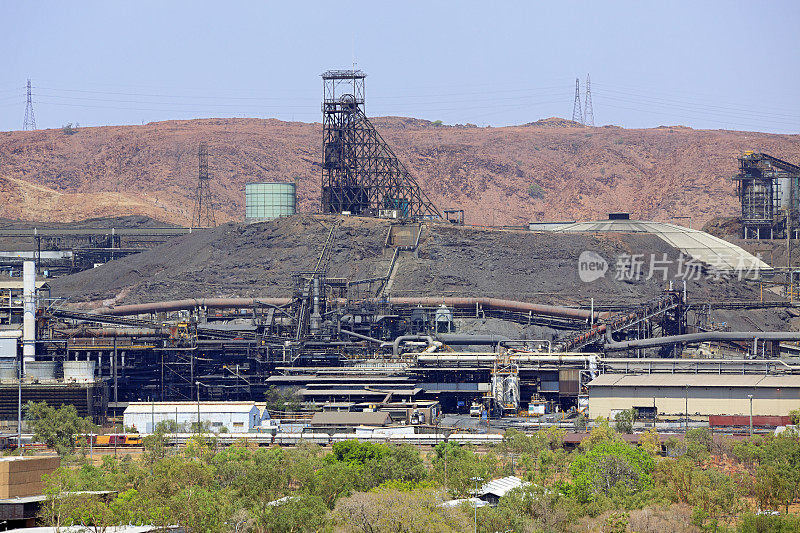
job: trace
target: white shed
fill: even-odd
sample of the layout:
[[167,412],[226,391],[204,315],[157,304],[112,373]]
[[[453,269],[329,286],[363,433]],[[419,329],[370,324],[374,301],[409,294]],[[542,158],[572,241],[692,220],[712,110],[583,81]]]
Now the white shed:
[[201,422],[210,423],[211,429],[217,432],[224,429],[231,433],[245,433],[258,427],[262,422],[261,410],[252,402],[188,402],[131,402],[123,413],[123,422],[125,427],[134,427],[139,433],[151,433],[160,422],[169,420],[188,430],[198,421],[198,415]]

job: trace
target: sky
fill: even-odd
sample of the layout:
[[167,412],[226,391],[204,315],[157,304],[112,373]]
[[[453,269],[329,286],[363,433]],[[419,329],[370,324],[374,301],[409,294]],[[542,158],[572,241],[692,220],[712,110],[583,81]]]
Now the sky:
[[800,3],[795,0],[758,2],[724,1],[539,2],[405,1],[401,2],[205,1],[0,1],[0,41],[3,59],[0,71],[0,131],[22,130],[26,106],[25,83],[31,78],[33,106],[37,128],[57,128],[69,123],[87,126],[138,124],[162,120],[219,117],[275,118],[289,121],[320,122],[321,73],[331,68],[357,68],[366,72],[366,108],[368,116],[407,116],[453,124],[496,126],[523,124],[550,117],[572,118],[576,78],[580,78],[580,102],[584,105],[587,74],[590,78],[595,125],[613,124],[629,128],[683,125],[695,128],[800,133],[800,44],[797,31]]

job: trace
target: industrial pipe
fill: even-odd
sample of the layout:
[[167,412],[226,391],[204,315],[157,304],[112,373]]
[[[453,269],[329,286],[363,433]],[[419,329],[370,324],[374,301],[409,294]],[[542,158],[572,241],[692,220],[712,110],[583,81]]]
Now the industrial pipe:
[[292,298],[201,298],[199,299],[188,299],[125,305],[94,309],[94,313],[119,316],[124,315],[133,315],[151,313],[194,309],[198,307],[214,308],[215,309],[256,307],[261,305],[272,306],[281,306],[291,303]]
[[168,336],[169,334],[162,330],[157,330],[149,328],[67,328],[65,329],[56,329],[55,333],[72,336],[76,335],[84,337],[143,337]]
[[386,343],[382,344],[382,347],[386,345],[392,345],[392,352],[394,356],[399,355],[399,347],[401,342],[408,341],[418,341],[423,340],[428,343],[428,348],[431,348],[432,346],[436,346],[436,341],[431,336],[421,335],[404,335],[396,338],[390,343]]
[[[388,299],[391,305],[406,306],[422,306],[435,307],[441,305],[458,308],[470,308],[478,306],[543,316],[588,320],[593,313],[588,310],[570,307],[547,305],[493,298],[477,297],[393,297]],[[169,311],[186,310],[202,307],[221,309],[226,308],[247,308],[261,305],[278,306],[291,304],[292,298],[200,298],[125,305],[95,309],[95,313],[111,315],[130,315]],[[594,313],[595,320],[609,317],[610,312]]]
[[723,340],[735,341],[748,340],[800,340],[800,332],[725,332],[714,331],[698,333],[644,339],[616,342],[607,342],[604,346],[606,351],[616,351],[637,348],[643,348],[682,343],[688,343]]
[[340,333],[343,333],[360,339],[369,341],[374,342],[380,344],[384,344],[384,341],[376,338],[343,329],[339,329]]
[[[589,319],[592,311],[576,308],[538,304],[502,299],[483,297],[392,297],[388,299],[390,304],[395,305],[435,307],[441,305],[458,308],[472,308],[478,306],[526,313],[530,312],[535,315],[548,316],[562,318],[570,318],[584,320]],[[608,312],[595,313],[595,319],[610,316]]]

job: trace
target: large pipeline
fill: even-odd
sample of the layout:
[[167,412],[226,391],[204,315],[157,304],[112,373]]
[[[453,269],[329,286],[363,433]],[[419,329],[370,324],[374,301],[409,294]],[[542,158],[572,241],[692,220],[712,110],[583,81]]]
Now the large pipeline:
[[94,313],[109,315],[132,315],[183,310],[190,310],[200,307],[212,309],[241,308],[249,308],[261,306],[282,306],[291,303],[291,298],[203,298],[199,299],[190,299],[166,301],[126,305],[94,309]]
[[73,337],[165,337],[170,335],[165,328],[157,330],[148,328],[68,328],[64,329],[59,329],[55,330],[56,333]]
[[604,345],[605,351],[617,351],[629,349],[653,347],[681,343],[690,343],[710,341],[732,341],[753,340],[754,344],[759,340],[800,340],[800,332],[725,332],[714,331],[698,333],[644,339],[616,342],[608,342]]
[[[584,309],[540,304],[493,298],[475,297],[393,297],[388,299],[391,305],[436,307],[443,304],[450,307],[461,308],[470,308],[481,307],[525,313],[531,313],[532,315],[583,320],[588,320],[593,312]],[[262,305],[271,306],[284,306],[291,302],[291,298],[202,298],[155,302],[140,304],[125,305],[95,309],[95,313],[110,315],[131,315],[193,309],[200,307],[219,309],[230,308],[248,308]],[[594,312],[594,320],[610,316],[607,312],[602,313]]]
[[[388,300],[393,305],[418,306],[436,307],[443,304],[449,307],[466,308],[484,307],[524,313],[530,312],[534,315],[585,320],[589,319],[592,311],[576,308],[539,304],[502,299],[483,297],[393,297]],[[594,313],[595,319],[607,317],[610,313]]]

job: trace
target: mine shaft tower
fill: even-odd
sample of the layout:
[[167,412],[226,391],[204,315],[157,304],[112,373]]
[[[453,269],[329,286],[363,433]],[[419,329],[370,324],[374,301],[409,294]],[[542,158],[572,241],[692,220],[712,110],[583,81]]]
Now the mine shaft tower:
[[331,70],[322,74],[324,91],[322,108],[323,118],[322,213],[337,213],[348,212],[354,215],[381,216],[392,216],[396,218],[441,218],[440,212],[430,200],[365,115],[365,100],[364,81],[366,76],[361,70]]
[[743,231],[743,238],[768,239],[786,237],[788,232],[794,236],[800,228],[800,212],[798,208],[800,200],[800,167],[763,153],[745,152],[739,159],[739,173],[733,178],[737,183],[737,190],[741,205],[741,216]]

